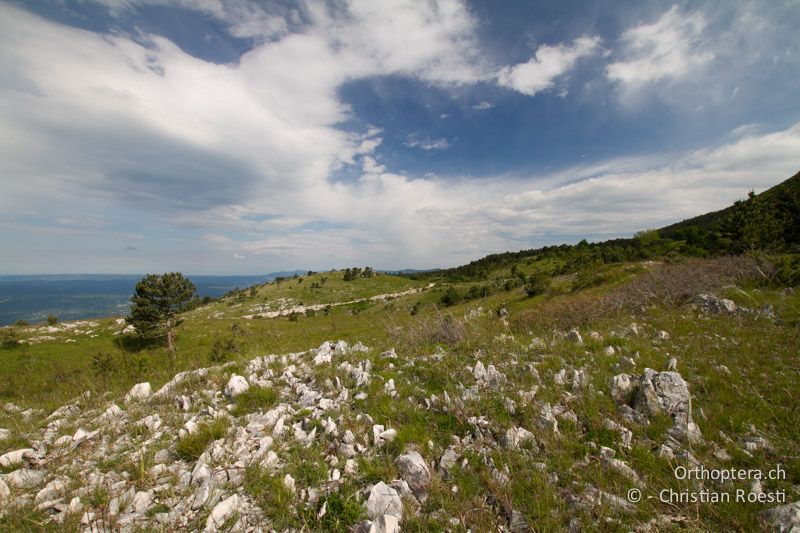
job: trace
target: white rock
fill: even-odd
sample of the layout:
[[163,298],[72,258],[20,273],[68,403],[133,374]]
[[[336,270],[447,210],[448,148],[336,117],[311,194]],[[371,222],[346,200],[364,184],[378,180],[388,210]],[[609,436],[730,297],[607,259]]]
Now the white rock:
[[37,493],[34,499],[34,503],[37,504],[47,501],[56,499],[66,491],[67,487],[67,482],[62,479],[56,479],[47,484],[46,486]]
[[691,398],[686,381],[676,372],[657,372],[647,367],[641,377],[634,407],[637,411],[647,416],[661,413],[668,414],[673,420],[673,429],[677,437],[686,438],[693,442],[699,442],[702,438],[699,429],[693,421],[692,416]]
[[230,516],[237,511],[241,504],[241,498],[236,493],[228,498],[218,503],[213,509],[207,520],[205,531],[210,532],[216,531],[219,527],[223,525]]
[[576,329],[571,329],[566,335],[566,339],[576,344],[583,344],[583,340],[578,330]]
[[35,451],[31,448],[25,448],[9,452],[0,456],[0,467],[9,467],[21,464],[27,460],[35,457]]
[[225,387],[224,391],[225,395],[233,398],[239,395],[249,389],[249,384],[245,378],[237,374],[233,374]]
[[8,486],[4,480],[0,478],[0,502],[2,502],[10,497],[10,490]]
[[77,496],[71,499],[66,512],[69,514],[77,514],[81,512],[83,508],[80,498],[81,497],[77,497]]
[[140,491],[135,494],[131,503],[129,506],[129,510],[135,512],[143,512],[147,510],[151,505],[152,501],[152,493],[145,491]]
[[475,365],[473,370],[473,374],[474,378],[478,381],[483,381],[486,379],[487,375],[486,369],[481,361],[478,361]]
[[403,508],[400,496],[396,490],[383,482],[379,482],[371,488],[366,504],[368,516],[374,520],[385,515],[390,515],[399,519],[402,518],[402,512]]
[[4,476],[4,480],[8,485],[8,486],[20,489],[30,489],[40,484],[44,478],[44,474],[36,470],[26,469],[22,469],[16,470]]
[[287,473],[284,477],[283,481],[283,485],[289,492],[294,493],[295,491],[295,481],[293,477],[289,474]]
[[772,531],[780,532],[795,533],[800,530],[800,500],[793,503],[769,509],[762,512],[761,515],[762,520],[770,527]]
[[524,428],[517,427],[513,427],[506,430],[504,441],[503,443],[506,448],[510,450],[515,450],[529,442],[533,442],[535,446],[535,438],[532,433]]
[[368,533],[399,533],[401,530],[399,523],[399,519],[397,517],[390,515],[385,515],[369,522],[369,526]]
[[127,402],[135,400],[143,400],[148,398],[152,394],[152,390],[151,386],[149,382],[143,382],[133,386],[125,397],[125,401]]
[[430,469],[421,455],[416,451],[409,451],[397,458],[398,470],[403,480],[405,480],[414,494],[420,501],[424,501],[427,488],[431,481],[431,476]]
[[631,375],[623,373],[613,376],[611,380],[611,394],[612,398],[618,405],[627,403],[629,396],[634,389],[634,384]]
[[201,508],[209,502],[215,489],[215,486],[212,480],[207,479],[196,491],[192,500],[191,509],[196,510]]
[[549,403],[545,403],[543,406],[537,419],[537,425],[541,428],[553,434],[559,434],[558,424],[551,407]]
[[457,451],[452,446],[446,450],[442,456],[439,462],[439,466],[445,474],[452,468],[454,467],[460,457]]

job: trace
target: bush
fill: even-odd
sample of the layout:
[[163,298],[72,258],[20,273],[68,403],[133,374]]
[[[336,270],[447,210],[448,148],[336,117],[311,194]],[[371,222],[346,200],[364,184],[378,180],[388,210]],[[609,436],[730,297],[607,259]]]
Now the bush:
[[48,324],[52,326],[58,323],[59,319],[54,315],[53,314],[49,314],[46,320]]
[[19,346],[19,340],[17,334],[15,330],[11,328],[3,328],[0,331],[0,348],[6,349],[10,349],[15,348]]
[[17,320],[15,323],[16,326],[21,327],[28,326],[29,324],[27,321],[23,320]]
[[216,339],[211,348],[209,355],[209,360],[213,363],[223,363],[231,359],[231,356],[239,351],[239,347],[233,338]]
[[456,304],[461,301],[462,297],[459,291],[454,287],[449,287],[441,297],[440,302],[443,306],[448,307]]
[[787,286],[794,287],[800,285],[800,255],[793,255],[789,256],[782,256],[774,260],[776,271],[774,281],[781,286]]
[[114,359],[111,353],[103,351],[97,351],[92,357],[92,368],[95,375],[102,375],[110,373],[114,367]]
[[532,275],[529,277],[525,285],[525,291],[528,296],[531,297],[543,294],[549,289],[549,278],[545,275],[540,273]]

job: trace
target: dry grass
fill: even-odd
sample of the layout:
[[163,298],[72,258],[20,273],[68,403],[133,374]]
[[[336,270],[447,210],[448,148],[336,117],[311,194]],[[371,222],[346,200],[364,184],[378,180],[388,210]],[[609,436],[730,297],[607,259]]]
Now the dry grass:
[[559,296],[521,313],[515,320],[516,329],[524,331],[532,326],[560,329],[583,326],[606,319],[612,319],[622,313],[640,312],[655,303],[667,307],[674,307],[689,303],[698,293],[717,291],[727,286],[756,281],[768,282],[774,269],[771,264],[745,256],[730,256],[713,259],[689,259],[674,263],[654,264],[648,270],[631,281],[600,295],[590,292]]
[[432,316],[420,317],[401,326],[391,321],[387,323],[387,330],[391,344],[402,349],[417,348],[425,346],[438,345],[454,346],[464,341],[468,335],[467,326],[464,321],[448,313],[438,312]]

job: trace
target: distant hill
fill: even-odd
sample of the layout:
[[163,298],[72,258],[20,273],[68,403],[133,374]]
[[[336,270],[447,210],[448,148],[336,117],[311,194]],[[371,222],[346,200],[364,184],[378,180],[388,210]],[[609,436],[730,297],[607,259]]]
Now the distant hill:
[[452,281],[485,280],[493,271],[511,266],[525,258],[560,266],[546,273],[566,273],[580,269],[588,265],[638,260],[669,256],[709,257],[728,254],[736,254],[751,250],[764,250],[772,252],[800,252],[800,171],[787,180],[757,195],[751,193],[748,198],[737,202],[725,209],[698,216],[660,229],[643,231],[631,238],[613,239],[598,243],[581,242],[575,245],[560,245],[487,255],[466,265],[440,270],[403,274],[416,279],[444,279]]

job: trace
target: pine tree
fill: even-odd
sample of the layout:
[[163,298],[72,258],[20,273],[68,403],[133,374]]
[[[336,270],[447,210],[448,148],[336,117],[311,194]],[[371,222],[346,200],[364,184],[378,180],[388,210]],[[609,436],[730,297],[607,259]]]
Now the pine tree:
[[137,283],[132,299],[131,316],[127,317],[127,322],[133,325],[140,336],[152,338],[157,337],[164,337],[168,349],[174,353],[174,328],[182,322],[177,317],[186,307],[195,293],[195,285],[180,273],[174,272],[161,275],[149,274]]

